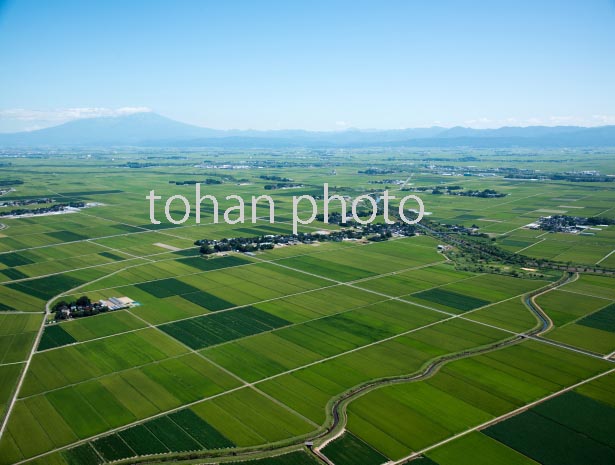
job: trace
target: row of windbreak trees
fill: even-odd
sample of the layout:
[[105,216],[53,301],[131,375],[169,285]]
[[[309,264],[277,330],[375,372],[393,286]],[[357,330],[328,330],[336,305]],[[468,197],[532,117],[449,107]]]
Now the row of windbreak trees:
[[109,311],[108,307],[99,302],[92,302],[88,296],[82,296],[72,302],[60,301],[55,304],[52,309],[55,314],[55,320],[62,320],[70,318],[77,318],[96,315],[97,314]]
[[195,241],[195,245],[200,246],[200,253],[207,255],[214,253],[235,251],[244,252],[252,252],[272,249],[278,244],[283,245],[301,243],[307,244],[315,242],[323,242],[330,241],[339,242],[346,239],[365,239],[376,242],[385,241],[394,236],[413,236],[416,232],[416,227],[400,221],[393,224],[375,223],[364,225],[353,222],[345,223],[353,226],[337,231],[329,231],[325,233],[303,233],[284,235],[265,235],[261,236],[229,238],[218,240],[203,239]]

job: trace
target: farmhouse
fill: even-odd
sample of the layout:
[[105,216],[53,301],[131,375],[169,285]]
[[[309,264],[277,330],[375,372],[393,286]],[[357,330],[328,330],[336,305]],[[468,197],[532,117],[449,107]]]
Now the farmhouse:
[[105,306],[110,310],[114,310],[131,307],[135,305],[135,301],[128,297],[124,296],[122,297],[111,297],[107,300],[100,300],[101,305]]

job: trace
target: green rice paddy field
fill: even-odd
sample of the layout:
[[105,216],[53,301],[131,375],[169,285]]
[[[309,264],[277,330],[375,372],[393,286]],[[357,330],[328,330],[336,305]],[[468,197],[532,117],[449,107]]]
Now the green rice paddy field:
[[576,281],[541,296],[536,300],[552,319],[554,323],[554,329],[547,334],[547,338],[604,355],[610,354],[615,351],[615,292],[612,286],[611,279],[598,276],[583,276]]
[[[250,157],[260,158],[264,166],[276,166],[280,153],[187,153],[185,159],[162,153],[165,164],[135,170],[123,167],[127,161],[145,161],[144,154],[97,155],[86,159],[70,153],[44,159],[16,158],[0,169],[3,177],[25,181],[1,199],[52,197],[56,203],[73,199],[98,204],[71,214],[0,219],[0,334],[0,464],[73,465],[152,460],[173,462],[200,453],[206,463],[246,463],[258,465],[314,465],[319,459],[302,445],[330,426],[334,401],[362,386],[375,384],[347,403],[340,436],[318,450],[337,465],[368,465],[416,458],[418,464],[559,464],[610,463],[615,460],[615,366],[615,279],[586,272],[558,288],[546,289],[559,273],[519,277],[455,263],[437,250],[438,239],[422,234],[379,242],[347,241],[285,246],[254,254],[228,253],[201,258],[194,240],[290,233],[292,194],[317,193],[323,182],[333,183],[340,194],[352,196],[382,188],[392,178],[411,178],[410,187],[461,184],[465,189],[491,188],[508,195],[490,199],[423,193],[430,221],[479,227],[495,245],[513,253],[587,266],[615,267],[615,226],[599,227],[586,236],[530,230],[523,226],[551,213],[615,218],[611,183],[532,182],[493,177],[445,177],[422,165],[423,154],[401,150],[393,161],[357,152],[285,154],[288,164],[266,169],[266,174],[293,178],[302,189],[267,191],[276,201],[276,224],[265,221],[233,225],[213,222],[211,205],[202,206],[203,224],[151,225],[144,195],[152,188],[165,197],[175,194],[193,195],[193,185],[178,186],[168,181],[212,177],[221,181],[206,188],[220,199],[221,210],[232,204],[223,198],[231,192],[248,198],[265,193],[261,170],[247,169],[206,173],[198,165],[204,156],[235,163]],[[71,302],[84,295],[94,301],[126,296],[136,302],[133,307],[57,322],[51,307],[60,300]],[[540,337],[520,337],[542,324],[524,303],[527,294],[545,290],[535,300],[554,325]],[[487,168],[502,166],[500,153],[478,151],[472,164]],[[559,169],[559,154],[536,154],[537,169]],[[455,357],[419,380],[399,382],[399,378],[422,373],[435,359]],[[367,166],[394,169],[392,174],[374,176],[356,173]],[[605,154],[596,154],[582,166],[606,170]],[[339,228],[335,225],[317,222],[299,227],[302,232]]]

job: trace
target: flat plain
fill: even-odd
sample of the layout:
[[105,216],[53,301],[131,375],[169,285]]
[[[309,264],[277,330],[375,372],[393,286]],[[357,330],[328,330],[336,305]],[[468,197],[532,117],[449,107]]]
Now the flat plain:
[[[543,231],[525,227],[552,212],[615,221],[613,183],[510,179],[495,169],[515,165],[519,157],[531,158],[537,170],[610,169],[613,153],[598,151],[580,162],[563,165],[557,152],[519,152],[507,163],[497,151],[472,151],[471,162],[453,150],[434,151],[427,156],[447,161],[425,162],[426,152],[408,149],[375,154],[332,150],[328,151],[287,151],[158,153],[154,163],[142,153],[99,153],[87,158],[81,153],[16,157],[0,168],[3,178],[24,181],[2,200],[50,197],[55,204],[76,199],[93,205],[73,213],[0,219],[0,391],[0,464],[68,465],[162,461],[179,464],[200,457],[201,463],[317,464],[321,453],[336,465],[395,463],[417,458],[417,464],[581,464],[589,449],[593,463],[610,463],[614,456],[615,285],[609,273],[615,266],[615,225],[598,226],[586,235]],[[415,235],[353,240],[317,240],[246,253],[232,251],[202,256],[195,241],[258,236],[274,240],[291,234],[292,195],[319,194],[324,181],[348,197],[387,189],[399,196],[417,188],[428,211],[425,230],[417,226]],[[262,207],[256,224],[214,223],[210,206],[202,207],[203,223],[151,225],[145,193],[154,188],[164,199],[174,194],[193,195],[193,184],[177,185],[176,181],[216,179],[202,188],[219,198],[221,210],[233,204],[225,195],[271,195],[276,202],[276,223],[270,224]],[[432,231],[449,225],[465,228],[508,255],[505,262],[474,261],[470,253]],[[127,297],[133,302],[129,307],[63,321],[53,308],[60,302],[75,302],[84,295],[94,302]],[[506,195],[490,198],[435,193],[437,187],[457,186],[468,191],[489,188]],[[265,175],[292,178],[299,188],[267,190]],[[300,227],[300,233],[337,232],[341,226],[318,221]],[[552,325],[540,335],[542,319],[526,302],[535,293],[535,302]],[[237,168],[212,170],[200,167],[204,156]],[[515,262],[514,255],[536,263],[535,269]],[[339,422],[332,421],[337,408],[344,408]],[[329,426],[337,436],[324,444]],[[565,449],[551,439],[566,438]],[[456,165],[455,176],[442,166]],[[176,203],[172,215],[183,215]]]

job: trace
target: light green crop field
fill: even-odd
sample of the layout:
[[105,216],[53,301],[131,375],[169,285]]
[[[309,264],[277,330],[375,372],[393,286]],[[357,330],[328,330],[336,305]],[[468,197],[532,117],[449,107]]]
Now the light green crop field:
[[609,286],[610,280],[604,277],[582,276],[579,280],[563,286],[557,290],[551,291],[539,297],[537,301],[551,318],[554,324],[554,329],[547,334],[547,338],[605,355],[615,351],[615,325],[609,323],[609,319],[615,320],[615,308],[612,290]]
[[609,363],[598,360],[585,364],[583,356],[531,342],[527,342],[488,354],[451,363],[427,381],[384,387],[364,396],[350,406],[348,429],[391,459],[395,460],[434,444],[474,426],[480,425],[505,413],[607,369]]
[[[230,150],[74,151],[13,157],[0,167],[2,179],[24,181],[2,197],[2,201],[52,198],[52,203],[85,202],[88,207],[64,214],[0,217],[0,464],[69,465],[142,462],[257,463],[276,465],[319,463],[314,448],[338,465],[417,459],[418,464],[554,463],[552,445],[539,453],[522,428],[559,424],[578,453],[590,439],[612,450],[610,409],[600,413],[607,431],[589,427],[583,411],[600,411],[600,404],[615,409],[613,380],[615,337],[615,225],[598,225],[579,234],[530,229],[525,226],[551,214],[615,220],[615,183],[511,179],[495,169],[517,167],[521,160],[531,160],[533,168],[549,173],[593,169],[611,173],[613,153],[606,149],[587,152],[562,163],[560,151],[513,151],[398,148],[394,150]],[[420,195],[428,213],[411,236],[379,237],[368,231],[362,239],[313,241],[247,253],[234,250],[202,256],[195,241],[261,236],[272,242],[292,233],[293,196],[313,194],[322,213],[322,186],[326,181],[334,193],[350,198],[387,189],[398,198],[408,194]],[[65,301],[69,307],[84,295],[94,302],[126,297],[135,304],[94,315],[64,319],[54,306]],[[192,206],[187,222],[176,226],[165,219],[164,198],[184,194]],[[196,225],[194,185],[177,183],[208,180],[201,192],[218,197],[221,221],[215,222],[211,201],[201,204],[201,223]],[[234,205],[230,193],[246,198],[245,223],[226,224],[221,217],[225,209]],[[492,189],[504,196],[491,198],[432,193],[447,186],[459,186],[462,191]],[[269,223],[265,206],[259,205],[253,225],[250,198],[265,194],[275,201],[275,223]],[[499,250],[498,262],[460,244],[456,238],[478,240],[481,248]],[[340,230],[340,225],[317,221],[297,227],[301,234]],[[146,195],[152,188],[164,199],[156,205],[157,225],[151,223]],[[269,190],[266,176],[290,178],[297,188]],[[558,397],[574,396],[567,419],[556,417]],[[173,202],[169,212],[175,220],[184,216],[182,202]],[[539,293],[535,300],[546,318],[528,305],[529,297]],[[299,207],[301,218],[309,218],[308,202]],[[340,212],[340,201],[331,202],[331,212]],[[370,175],[365,168],[383,170]]]

